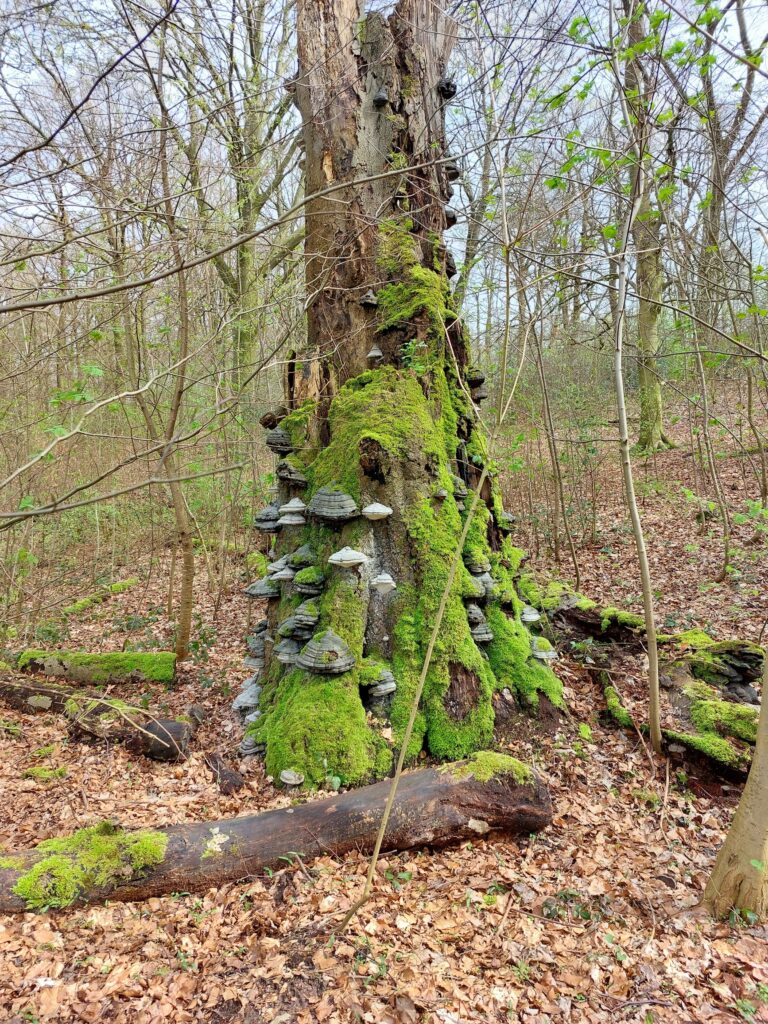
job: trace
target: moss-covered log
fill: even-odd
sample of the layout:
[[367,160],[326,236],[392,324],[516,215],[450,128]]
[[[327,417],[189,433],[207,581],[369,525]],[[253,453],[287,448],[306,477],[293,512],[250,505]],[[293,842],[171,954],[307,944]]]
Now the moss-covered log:
[[60,677],[93,685],[131,681],[173,682],[175,676],[176,654],[168,651],[144,652],[118,652],[96,653],[76,651],[49,651],[33,649],[22,652],[17,658],[17,667],[22,671]]
[[[172,827],[156,831],[124,832],[109,824],[83,830],[70,837],[45,841],[34,850],[0,857],[0,912],[46,909],[103,899],[138,900],[179,890],[198,891],[281,866],[296,853],[305,860],[321,855],[343,855],[350,851],[368,852],[373,846],[389,788],[388,781],[373,786],[293,807],[245,817]],[[534,773],[520,762],[501,754],[483,753],[465,762],[413,772],[402,777],[382,849],[398,850],[447,844],[497,831],[509,834],[531,833],[547,826],[553,817],[548,793]]]
[[128,744],[132,750],[156,760],[173,761],[184,759],[188,754],[191,739],[204,717],[202,709],[195,705],[191,706],[188,714],[180,718],[172,719],[154,716],[151,711],[135,706],[116,698],[106,697],[94,692],[54,683],[46,683],[0,674],[0,701],[22,712],[49,711],[64,714],[73,733]]
[[[258,719],[248,728],[255,741],[266,746],[267,769],[274,777],[287,768],[299,770],[312,785],[336,775],[346,784],[359,784],[387,774],[402,737],[433,624],[475,488],[489,456],[472,389],[483,378],[469,368],[469,337],[455,308],[448,280],[452,261],[441,238],[454,170],[446,151],[440,79],[445,73],[456,26],[437,9],[416,0],[401,0],[389,18],[374,12],[361,19],[356,2],[319,6],[306,0],[299,3],[299,73],[292,88],[303,119],[308,195],[338,185],[334,194],[307,201],[308,348],[290,363],[286,376],[286,410],[272,439],[282,459],[277,504],[299,497],[311,506],[307,522],[282,525],[274,543],[272,558],[297,557],[295,578],[263,586],[271,598]],[[488,745],[494,734],[494,692],[507,689],[532,713],[542,701],[562,705],[560,682],[542,660],[535,660],[511,574],[521,555],[502,532],[503,510],[491,467],[472,523],[429,671],[409,755],[425,749],[439,758],[456,759]],[[309,637],[294,625],[294,615],[313,622],[321,644],[330,629],[346,646],[347,672],[308,670],[296,656]],[[331,523],[310,511],[322,488],[349,496],[358,510],[378,502],[393,512],[374,522],[358,515]],[[361,567],[349,570],[329,566],[328,556],[347,545],[365,556]],[[373,583],[384,572],[395,578],[397,589],[384,594]],[[377,696],[377,681],[395,679],[393,695]]]

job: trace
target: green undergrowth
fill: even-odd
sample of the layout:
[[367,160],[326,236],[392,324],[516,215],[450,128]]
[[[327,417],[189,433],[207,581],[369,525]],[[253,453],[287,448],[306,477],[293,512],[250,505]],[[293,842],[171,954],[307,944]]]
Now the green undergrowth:
[[135,674],[148,681],[171,683],[175,677],[176,653],[166,651],[150,652],[127,652],[93,653],[73,651],[51,651],[32,649],[23,652],[18,656],[17,667],[21,670],[33,671],[87,681],[96,684],[121,681]]
[[[43,910],[69,906],[92,889],[108,890],[122,883],[141,877],[144,872],[162,862],[167,848],[168,837],[164,832],[145,830],[128,833],[108,821],[81,830],[68,837],[45,840],[36,847],[35,853],[39,859],[20,874],[12,891],[21,898],[29,910]],[[2,858],[0,867],[20,870],[21,862],[15,858]]]
[[482,783],[488,782],[495,778],[507,776],[511,776],[518,785],[525,785],[534,781],[534,773],[526,764],[508,755],[499,752],[489,751],[479,751],[472,753],[464,763],[445,765],[440,771],[448,771],[455,777],[459,779],[471,777]]

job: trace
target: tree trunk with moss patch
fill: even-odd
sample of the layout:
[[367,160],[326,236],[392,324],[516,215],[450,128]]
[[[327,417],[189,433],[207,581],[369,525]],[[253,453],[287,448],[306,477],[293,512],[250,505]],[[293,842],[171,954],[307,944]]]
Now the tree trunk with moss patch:
[[[455,33],[454,23],[425,0],[401,0],[388,20],[376,12],[361,18],[358,3],[317,4],[304,0],[298,5],[299,73],[291,88],[303,117],[308,194],[334,190],[307,203],[308,352],[286,372],[288,416],[279,424],[292,438],[288,462],[306,478],[305,490],[280,485],[279,503],[298,496],[308,503],[322,486],[351,495],[359,509],[376,501],[394,510],[389,518],[373,522],[358,516],[335,528],[310,517],[307,525],[282,527],[273,548],[276,559],[309,544],[315,564],[298,581],[322,570],[326,581],[316,604],[318,633],[332,629],[353,653],[354,667],[340,674],[320,674],[278,661],[268,641],[258,719],[249,732],[266,746],[267,769],[273,776],[290,767],[316,785],[332,775],[354,785],[388,774],[402,736],[435,616],[466,513],[462,492],[477,485],[488,454],[467,379],[470,342],[456,312],[446,270],[451,264],[441,236],[450,191],[441,89]],[[527,710],[535,710],[540,699],[562,704],[560,683],[543,662],[531,660],[531,637],[521,622],[513,578],[521,554],[501,531],[502,505],[492,475],[483,490],[463,555],[468,568],[489,567],[494,581],[462,567],[454,582],[410,750],[452,760],[489,745],[494,733],[494,694],[508,687]],[[277,643],[280,629],[305,597],[287,580],[269,610],[269,636]],[[328,556],[346,545],[362,552],[367,560],[358,570],[332,569]],[[469,602],[480,604],[494,638],[476,643],[466,614]],[[392,698],[371,699],[370,689],[385,671],[393,674],[397,689]],[[397,589],[383,596],[370,583],[384,571],[396,579]]]
[[[370,851],[373,845],[390,785],[385,783],[293,807],[237,818],[174,826],[155,832],[124,832],[107,823],[38,845],[37,849],[0,857],[0,913],[42,909],[98,900],[140,900],[180,890],[198,891],[283,866],[292,859]],[[384,841],[384,850],[403,850],[426,846],[440,846],[496,832],[526,835],[549,825],[553,813],[547,789],[527,766],[508,756],[485,752],[466,762],[413,772],[402,778]]]

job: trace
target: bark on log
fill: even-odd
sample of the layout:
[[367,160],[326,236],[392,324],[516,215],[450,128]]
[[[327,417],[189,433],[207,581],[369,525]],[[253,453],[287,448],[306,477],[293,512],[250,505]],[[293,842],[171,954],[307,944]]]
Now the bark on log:
[[[162,832],[168,837],[163,860],[141,877],[132,877],[129,862],[116,871],[113,883],[94,887],[85,879],[75,898],[80,904],[105,899],[125,901],[141,900],[175,891],[200,891],[272,868],[284,867],[290,853],[297,853],[305,860],[325,854],[343,855],[351,851],[369,852],[373,846],[391,782],[387,781],[292,808],[268,811],[258,815],[169,827]],[[493,830],[509,834],[531,833],[551,823],[552,811],[548,790],[532,772],[508,758],[487,754],[470,761],[412,772],[402,777],[382,849],[401,850],[426,846],[435,847],[485,835]],[[30,908],[14,890],[20,878],[47,853],[36,849],[3,858],[0,873],[0,912],[24,911]],[[494,770],[489,774],[479,769],[490,762]],[[518,768],[528,773],[521,783]]]
[[247,785],[245,780],[241,774],[227,765],[223,757],[217,752],[205,754],[205,761],[212,773],[221,793],[225,795],[231,795]]

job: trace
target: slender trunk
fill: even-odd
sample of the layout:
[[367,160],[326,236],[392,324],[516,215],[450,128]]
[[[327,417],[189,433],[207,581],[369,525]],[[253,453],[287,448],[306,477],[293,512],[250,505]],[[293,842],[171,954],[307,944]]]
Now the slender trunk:
[[[662,753],[658,651],[654,612],[653,591],[642,523],[637,504],[632,469],[623,370],[623,350],[627,293],[627,252],[634,221],[639,212],[643,193],[644,155],[640,146],[634,146],[636,164],[631,199],[631,206],[624,224],[619,248],[616,254],[617,272],[617,300],[614,327],[614,378],[619,425],[619,441],[623,480],[638,557],[642,588],[648,659],[649,719],[651,742],[655,753]],[[629,126],[632,120],[626,102],[622,97],[625,120]],[[614,56],[614,69],[618,81],[619,77],[618,64]]]

